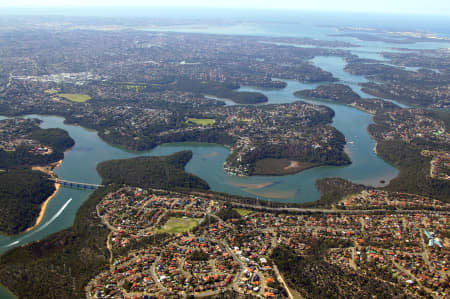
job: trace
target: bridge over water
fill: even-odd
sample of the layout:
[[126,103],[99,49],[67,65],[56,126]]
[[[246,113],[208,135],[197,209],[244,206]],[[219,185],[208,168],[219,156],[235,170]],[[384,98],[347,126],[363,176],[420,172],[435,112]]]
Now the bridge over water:
[[86,183],[70,181],[57,178],[49,178],[49,180],[55,183],[60,184],[63,186],[78,188],[87,189],[96,189],[104,186],[103,185]]

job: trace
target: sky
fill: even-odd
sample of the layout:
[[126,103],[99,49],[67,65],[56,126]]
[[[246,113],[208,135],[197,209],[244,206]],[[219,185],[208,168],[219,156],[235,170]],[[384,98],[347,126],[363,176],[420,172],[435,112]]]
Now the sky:
[[48,0],[1,0],[0,7],[46,7],[83,6],[103,6],[154,7],[202,7],[225,8],[245,8],[295,10],[326,11],[368,12],[383,13],[424,14],[450,15],[450,0],[377,0],[373,1],[361,0],[253,0],[155,0]]

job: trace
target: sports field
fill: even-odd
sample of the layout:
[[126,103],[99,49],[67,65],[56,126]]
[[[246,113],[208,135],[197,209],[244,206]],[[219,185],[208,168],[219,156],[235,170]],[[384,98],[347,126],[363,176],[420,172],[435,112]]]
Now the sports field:
[[203,126],[209,126],[214,124],[215,122],[215,120],[213,119],[202,119],[192,118],[188,118],[187,123],[191,122],[192,123]]
[[200,219],[191,218],[187,218],[171,217],[164,225],[160,230],[160,232],[164,232],[171,233],[173,234],[186,232],[191,230],[198,225]]
[[239,213],[242,217],[244,217],[252,213],[253,213],[253,211],[245,209],[237,208],[234,209],[234,210]]
[[75,102],[85,102],[91,99],[92,98],[88,95],[80,94],[58,94],[58,96],[62,97],[70,101]]

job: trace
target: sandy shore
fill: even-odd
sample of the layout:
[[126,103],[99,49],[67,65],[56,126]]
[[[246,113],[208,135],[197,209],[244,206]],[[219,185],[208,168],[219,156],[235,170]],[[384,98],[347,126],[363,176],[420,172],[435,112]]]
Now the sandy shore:
[[[60,184],[55,183],[54,186],[55,186],[55,190],[41,205],[41,209],[38,217],[36,220],[35,224],[31,227],[27,228],[23,233],[29,232],[30,231],[37,227],[41,222],[45,214],[48,204],[52,198],[56,195],[59,190],[60,186]],[[63,161],[64,160],[60,160],[60,161],[53,163],[48,166],[44,166],[44,167],[40,166],[32,167],[32,170],[37,170],[45,173],[51,176],[51,177],[55,177],[54,173],[53,172],[54,169],[60,166]]]
[[59,161],[52,163],[47,166],[33,166],[31,170],[40,171],[51,176],[51,177],[55,177],[53,170],[58,167],[62,164],[63,160],[59,160]]
[[375,142],[373,150],[373,152],[377,154],[378,156],[377,149],[377,142],[376,138],[372,135],[368,129],[367,130],[367,131],[372,140],[376,141]]
[[55,183],[55,190],[53,194],[47,198],[45,202],[42,203],[40,212],[38,217],[36,220],[35,224],[31,227],[27,228],[24,232],[25,233],[32,230],[38,226],[41,222],[45,214],[45,212],[47,208],[47,206],[50,201],[57,193],[59,191],[60,185]]
[[231,185],[241,188],[250,189],[261,189],[267,187],[268,187],[274,184],[273,182],[266,182],[268,183],[251,184],[247,184],[231,183]]

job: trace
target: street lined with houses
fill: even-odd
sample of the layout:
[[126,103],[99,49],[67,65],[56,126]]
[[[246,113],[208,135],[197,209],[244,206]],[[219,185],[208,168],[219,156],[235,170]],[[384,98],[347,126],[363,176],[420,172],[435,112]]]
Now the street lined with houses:
[[329,248],[324,258],[326,262],[375,280],[398,287],[406,294],[413,295],[421,292],[441,296],[448,294],[448,253],[449,242],[446,229],[449,221],[448,207],[439,201],[432,204],[440,204],[444,210],[439,213],[426,211],[428,204],[427,199],[408,207],[410,210],[391,211],[378,209],[379,196],[389,198],[391,194],[364,190],[361,194],[365,201],[365,210],[351,210],[352,206],[361,208],[361,201],[346,201],[346,210],[307,209],[301,210],[270,210],[263,211],[240,208],[235,203],[188,194],[158,190],[124,187],[108,195],[97,205],[97,212],[111,232],[107,242],[111,255],[110,268],[97,276],[86,287],[88,298],[109,298],[120,296],[127,298],[181,298],[193,295],[197,297],[211,296],[230,291],[265,298],[293,298],[291,287],[270,256],[279,245],[292,249],[300,256],[308,256],[313,248],[314,240],[324,240],[331,244],[339,244]]

